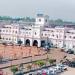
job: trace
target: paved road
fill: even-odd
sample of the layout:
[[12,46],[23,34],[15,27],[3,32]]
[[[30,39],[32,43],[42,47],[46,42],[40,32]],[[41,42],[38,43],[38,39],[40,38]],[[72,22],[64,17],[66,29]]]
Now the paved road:
[[75,68],[68,67],[68,71],[66,71],[60,74],[61,75],[75,75]]

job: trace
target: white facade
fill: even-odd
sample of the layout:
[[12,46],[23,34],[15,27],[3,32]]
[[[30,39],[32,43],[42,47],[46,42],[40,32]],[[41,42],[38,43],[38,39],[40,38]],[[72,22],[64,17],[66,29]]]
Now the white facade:
[[1,38],[3,41],[4,42],[11,42],[15,44],[18,43],[19,40],[23,41],[22,42],[22,44],[27,45],[31,45],[29,46],[35,45],[39,46],[37,47],[43,46],[48,42],[49,44],[60,48],[64,47],[66,49],[70,49],[75,50],[75,29],[71,28],[59,27],[51,28],[47,27],[49,24],[49,17],[47,16],[42,15],[44,14],[38,14],[36,18],[35,25],[27,26],[23,26],[14,24],[13,26],[13,24],[9,25],[6,25],[1,28],[0,27],[0,32]]

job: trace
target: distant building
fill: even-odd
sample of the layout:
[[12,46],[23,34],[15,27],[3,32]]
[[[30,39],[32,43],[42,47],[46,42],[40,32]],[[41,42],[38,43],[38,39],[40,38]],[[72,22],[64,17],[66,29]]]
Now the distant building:
[[36,46],[41,47],[42,45],[42,47],[46,45],[47,43],[52,46],[52,45],[56,47],[63,48],[63,46],[66,50],[70,49],[75,50],[75,29],[66,27],[58,26],[57,26],[53,28],[49,26],[49,16],[47,15],[41,14],[37,14],[36,18],[35,23],[33,23],[30,25],[26,25],[22,24],[24,25],[17,24],[13,24],[5,25],[0,28],[0,33],[2,41],[5,42],[9,43],[11,42],[15,44],[17,44],[20,39],[22,42],[22,44],[32,46]]

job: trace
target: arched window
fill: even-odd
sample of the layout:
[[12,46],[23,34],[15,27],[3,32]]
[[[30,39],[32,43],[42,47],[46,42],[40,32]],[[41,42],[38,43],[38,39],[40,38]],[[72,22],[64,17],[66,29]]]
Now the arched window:
[[26,45],[29,46],[30,46],[30,40],[28,38],[26,41]]
[[39,19],[39,22],[41,22],[41,19]]
[[33,46],[38,46],[38,41],[36,40],[33,41]]

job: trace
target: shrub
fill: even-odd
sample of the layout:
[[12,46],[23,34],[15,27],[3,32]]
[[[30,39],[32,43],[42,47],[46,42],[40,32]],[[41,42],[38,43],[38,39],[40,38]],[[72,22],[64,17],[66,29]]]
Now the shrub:
[[18,70],[19,69],[15,66],[12,66],[11,69],[11,70],[13,73],[14,75]]
[[49,62],[52,66],[56,61],[56,59],[49,59]]
[[45,65],[45,62],[41,60],[39,60],[34,63],[41,67]]

